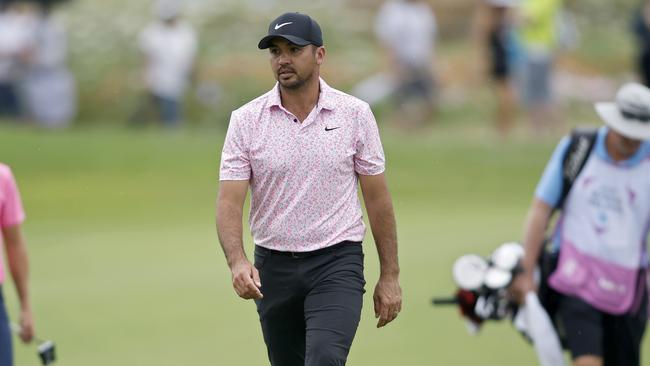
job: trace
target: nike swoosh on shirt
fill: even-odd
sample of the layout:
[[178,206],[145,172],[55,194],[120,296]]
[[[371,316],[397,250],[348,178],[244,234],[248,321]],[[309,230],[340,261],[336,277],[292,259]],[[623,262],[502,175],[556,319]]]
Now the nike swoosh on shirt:
[[277,24],[276,24],[274,28],[276,29],[274,30],[277,30],[283,27],[284,26],[294,23],[292,22],[285,22],[287,23]]
[[325,127],[325,131],[331,131],[337,129],[341,128],[340,127],[336,127],[332,128]]

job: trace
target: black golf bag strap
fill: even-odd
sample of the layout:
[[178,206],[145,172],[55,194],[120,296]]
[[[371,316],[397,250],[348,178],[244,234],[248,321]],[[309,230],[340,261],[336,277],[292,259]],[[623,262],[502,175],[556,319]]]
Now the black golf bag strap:
[[[562,161],[562,190],[560,198],[553,209],[554,212],[563,209],[567,197],[575,181],[584,167],[595,145],[596,138],[598,133],[596,129],[575,129],[571,132],[569,145]],[[553,249],[551,237],[546,237],[544,243],[541,248],[538,260],[541,278],[538,293],[540,301],[554,324],[563,347],[567,349],[566,338],[562,328],[558,326],[557,309],[560,296],[554,289],[549,286],[548,280],[552,273],[556,270],[559,258],[559,252]]]
[[584,167],[594,147],[598,131],[597,129],[577,128],[572,131],[570,138],[570,142],[562,163],[562,192],[559,200],[557,204],[554,208],[555,210],[563,208],[566,199],[576,179]]

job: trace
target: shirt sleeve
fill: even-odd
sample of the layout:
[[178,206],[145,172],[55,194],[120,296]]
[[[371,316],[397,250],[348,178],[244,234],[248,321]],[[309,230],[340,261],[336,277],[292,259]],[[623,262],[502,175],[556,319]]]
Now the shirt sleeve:
[[25,214],[17,185],[10,168],[0,170],[0,227],[5,228],[20,224],[25,220]]
[[563,138],[557,146],[543,173],[542,177],[537,186],[535,193],[535,197],[543,201],[553,208],[560,200],[563,188],[562,165],[570,143],[570,139],[568,136]]
[[361,175],[377,175],[383,173],[385,169],[385,159],[383,150],[376,121],[368,104],[366,103],[358,116],[359,129],[357,137],[356,148],[356,152],[354,156],[354,167],[356,172]]
[[229,180],[246,180],[250,179],[251,173],[251,168],[247,141],[247,137],[237,113],[233,111],[230,121],[221,156],[220,177],[220,181]]

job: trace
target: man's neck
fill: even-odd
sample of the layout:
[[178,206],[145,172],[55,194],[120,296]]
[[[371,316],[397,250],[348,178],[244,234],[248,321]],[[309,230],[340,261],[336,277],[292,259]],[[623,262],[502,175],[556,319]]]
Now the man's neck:
[[616,162],[620,162],[628,159],[631,156],[625,156],[621,154],[620,154],[614,149],[608,146],[607,147],[607,151],[612,160]]
[[620,162],[629,159],[637,153],[638,147],[634,152],[628,153],[624,153],[617,150],[614,145],[614,143],[612,140],[613,138],[609,132],[605,139],[605,145],[607,152],[613,161]]
[[319,78],[314,78],[307,82],[301,87],[297,89],[289,89],[283,88],[280,84],[280,94],[282,106],[295,115],[301,122],[306,119],[318,102],[320,94],[320,87]]

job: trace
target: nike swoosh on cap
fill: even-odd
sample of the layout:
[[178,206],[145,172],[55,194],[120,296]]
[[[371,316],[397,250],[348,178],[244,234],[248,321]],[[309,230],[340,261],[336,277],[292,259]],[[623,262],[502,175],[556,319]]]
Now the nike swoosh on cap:
[[339,127],[335,127],[331,128],[325,127],[325,131],[330,131],[335,130],[340,128],[340,125]]
[[277,30],[285,26],[294,23],[292,22],[285,22],[287,23],[277,24],[276,24],[274,28],[276,29],[274,30]]

